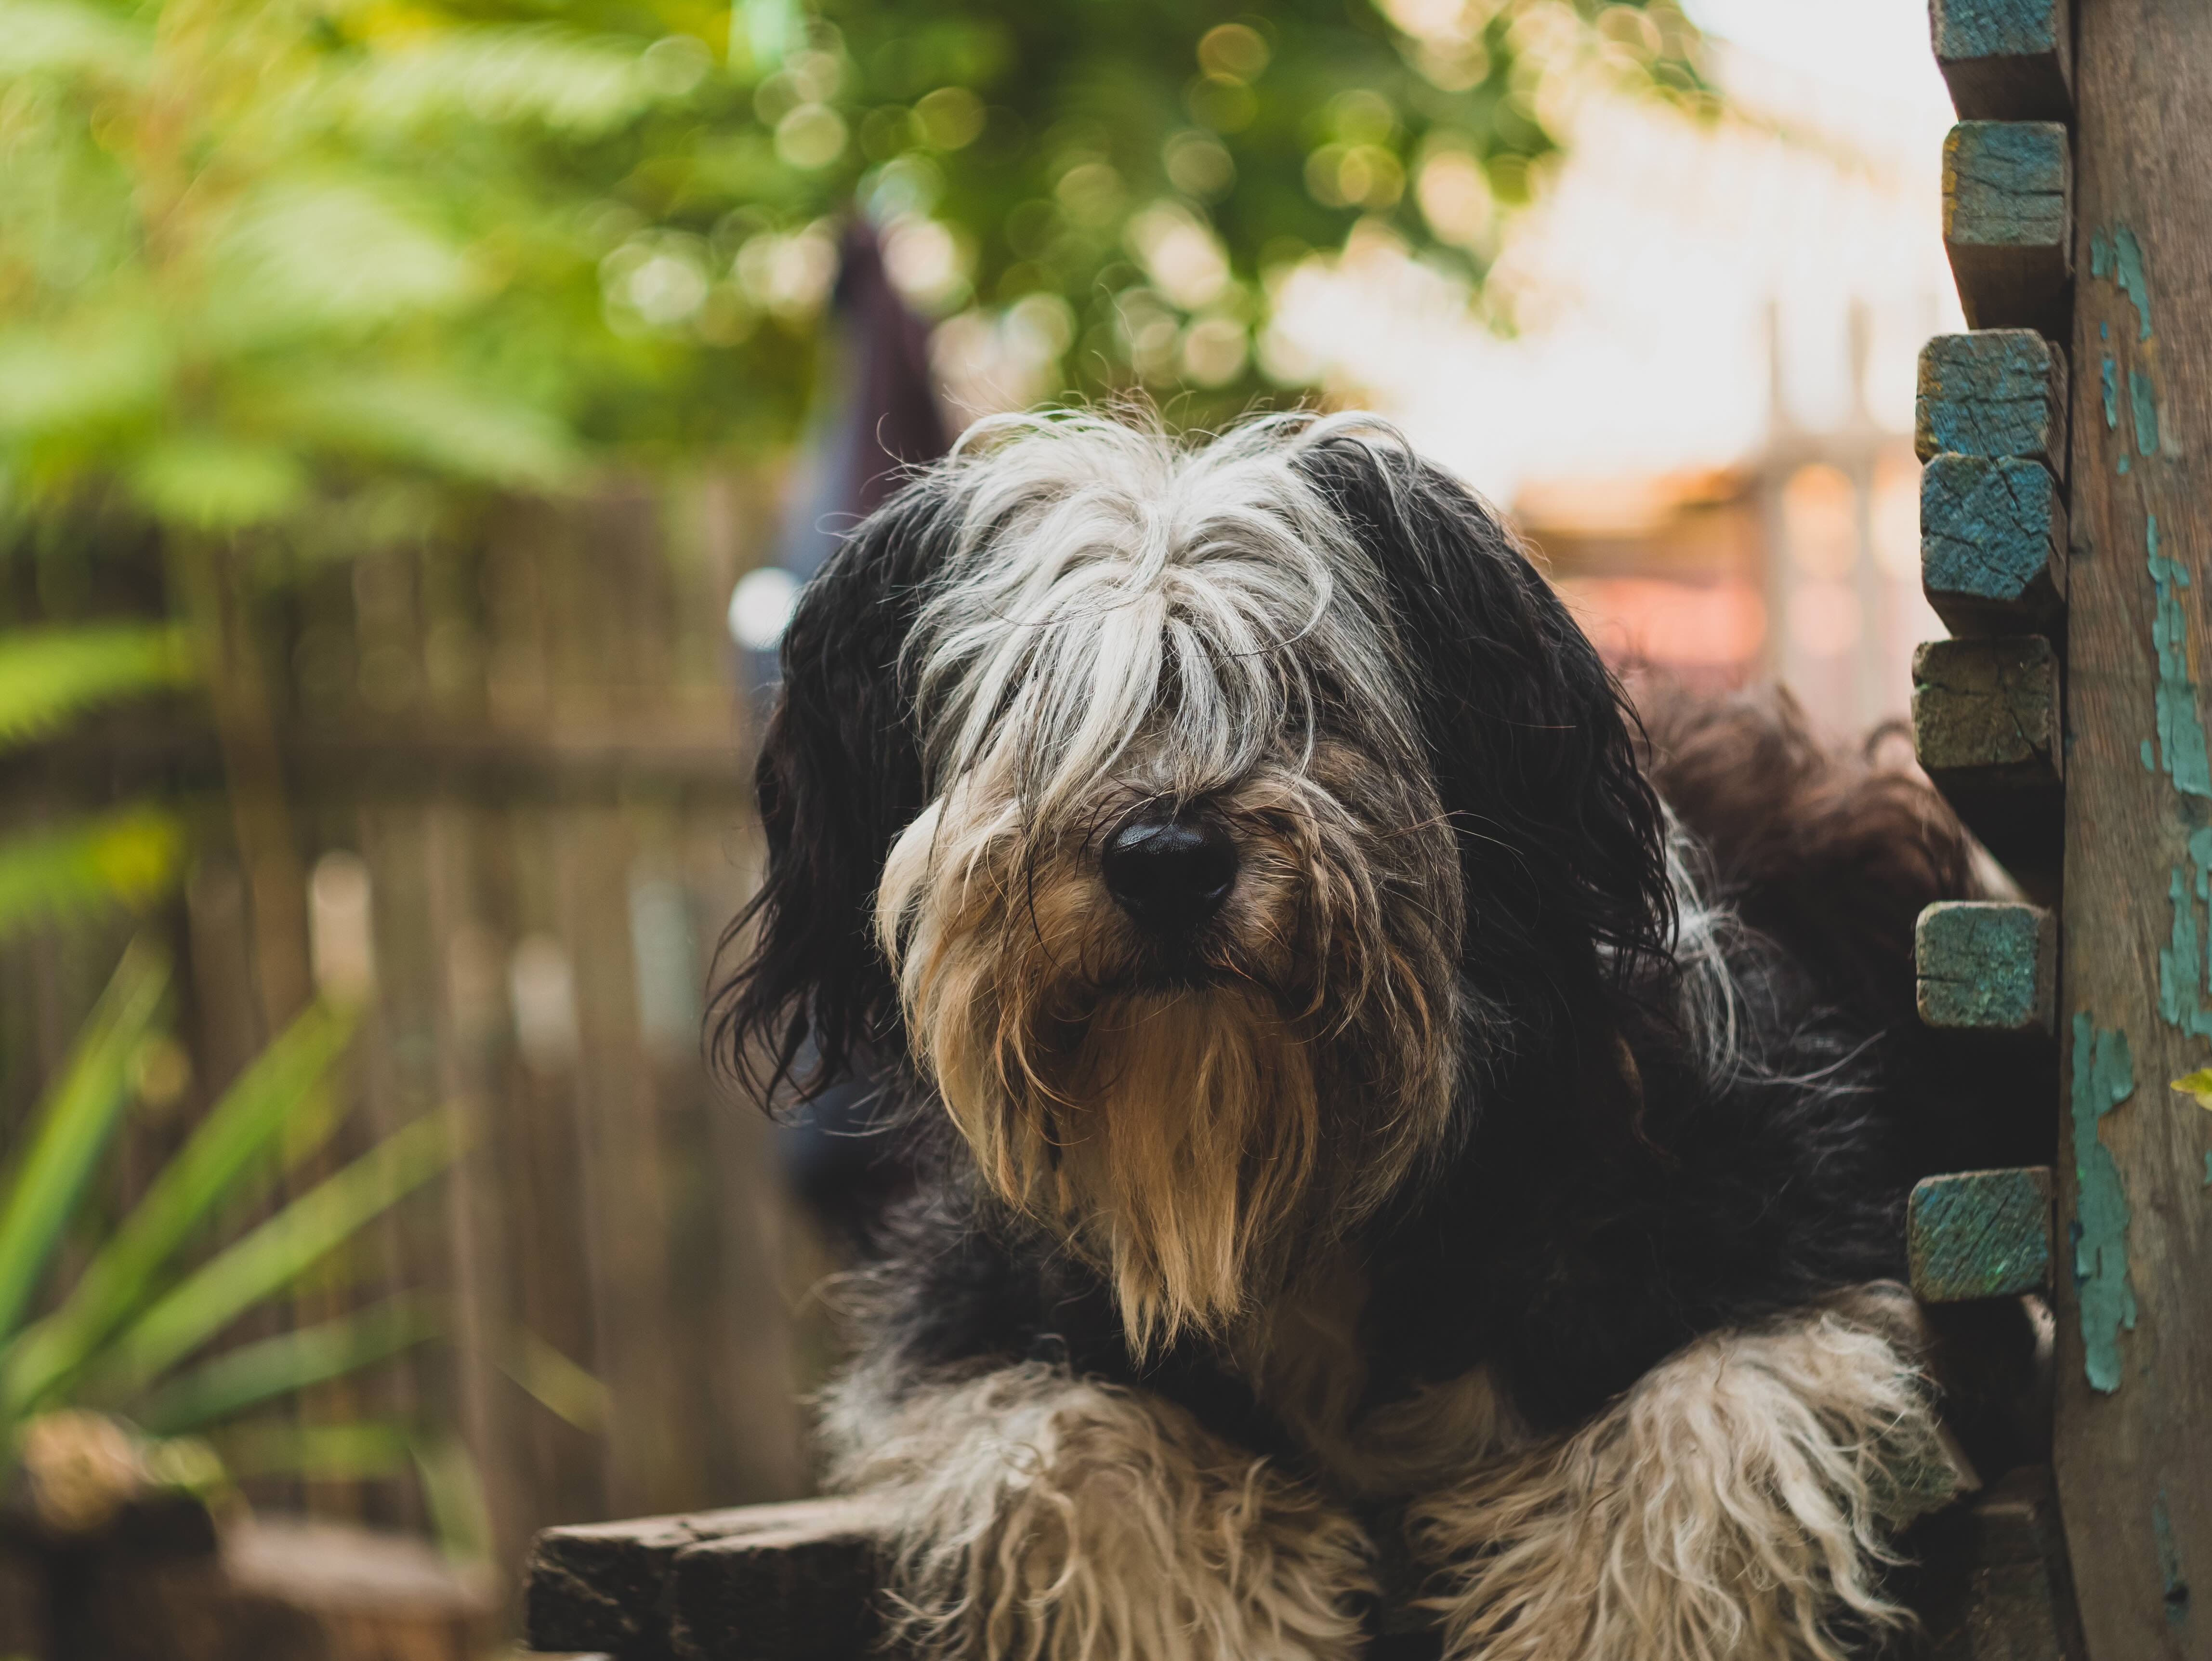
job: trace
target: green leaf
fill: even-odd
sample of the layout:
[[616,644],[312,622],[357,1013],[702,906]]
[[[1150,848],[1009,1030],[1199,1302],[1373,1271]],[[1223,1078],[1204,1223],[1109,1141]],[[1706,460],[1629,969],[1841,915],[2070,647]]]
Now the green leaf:
[[82,1031],[69,1062],[35,1113],[31,1137],[0,1214],[0,1335],[14,1331],[129,1100],[131,1065],[157,1013],[169,982],[167,955],[143,940],[131,945]]
[[137,457],[128,476],[134,494],[156,519],[204,530],[235,529],[275,519],[299,504],[307,493],[307,472],[287,450],[274,444],[237,441],[213,434],[186,434],[161,440]]
[[580,459],[561,424],[536,409],[425,374],[325,374],[289,391],[272,393],[262,405],[263,413],[295,433],[343,450],[425,465],[452,476],[477,478],[504,486],[555,490],[574,478]]
[[131,1415],[148,1433],[166,1437],[196,1429],[300,1389],[357,1371],[436,1335],[441,1327],[434,1311],[413,1297],[400,1296],[361,1311],[241,1346],[173,1378]]
[[72,823],[57,830],[19,836],[0,843],[0,940],[33,922],[85,912],[110,902],[137,909],[168,890],[174,880],[184,849],[184,831],[175,814],[143,806]]
[[325,98],[347,124],[366,134],[386,136],[444,119],[468,125],[531,123],[581,137],[597,137],[629,122],[656,101],[658,94],[643,58],[642,43],[541,26],[477,26],[419,36],[404,48],[380,55],[334,82]]
[[465,1444],[456,1436],[417,1439],[413,1450],[416,1469],[441,1548],[450,1560],[461,1563],[483,1563],[491,1558],[493,1544],[489,1511],[478,1466]]
[[2170,1088],[2191,1097],[2202,1107],[2212,1111],[2212,1068],[2204,1068],[2170,1081]]
[[194,672],[185,631],[167,625],[133,624],[0,632],[0,748],[26,743],[95,705],[186,683]]
[[130,1324],[94,1365],[88,1387],[117,1396],[140,1390],[220,1332],[255,1303],[283,1289],[345,1242],[374,1216],[445,1168],[454,1153],[443,1120],[434,1115],[416,1121],[298,1199],[197,1269]]
[[334,1425],[270,1424],[250,1426],[210,1439],[227,1469],[236,1479],[281,1474],[332,1480],[365,1479],[393,1475],[407,1467],[414,1449],[415,1435],[406,1426],[374,1421]]
[[82,74],[136,82],[143,79],[151,59],[151,33],[102,9],[64,0],[7,0],[0,5],[0,81],[33,74]]
[[470,295],[477,284],[459,249],[429,225],[416,204],[380,186],[336,176],[303,175],[269,179],[235,209],[213,244],[210,289],[216,300],[208,319],[218,342],[236,345],[283,338],[296,332],[360,332],[410,314],[446,311]]
[[270,1159],[287,1129],[314,1108],[323,1080],[348,1043],[354,1025],[352,1016],[318,1003],[301,1014],[233,1083],[85,1269],[65,1303],[0,1355],[0,1416],[11,1416],[37,1407],[146,1304],[168,1261],[218,1208],[236,1196],[241,1180]]
[[0,336],[0,435],[23,437],[107,427],[143,417],[161,407],[172,368],[172,346],[157,319],[137,307],[97,306],[74,316],[66,328],[18,326]]
[[603,1432],[611,1401],[606,1384],[526,1327],[514,1329],[508,1353],[501,1361],[501,1371],[540,1404],[577,1429],[596,1435]]

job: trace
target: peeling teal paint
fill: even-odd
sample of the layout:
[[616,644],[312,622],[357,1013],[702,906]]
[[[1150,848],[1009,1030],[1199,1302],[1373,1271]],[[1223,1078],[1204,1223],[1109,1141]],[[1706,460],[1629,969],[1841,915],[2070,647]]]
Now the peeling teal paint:
[[2167,1623],[2177,1628],[2184,1624],[2189,1613],[2190,1596],[2170,1516],[2166,1490],[2162,1485],[2154,1499],[2153,1518],[2154,1535],[2160,1561]]
[[2112,247],[2110,239],[2102,229],[2093,231],[2091,248],[2093,277],[2101,279],[2110,276],[2112,260]]
[[2212,828],[2197,830],[2188,840],[2187,852],[2195,871],[2193,885],[2179,867],[2170,873],[2169,894],[2172,913],[2169,944],[2159,951],[2160,1016],[2171,1027],[2187,1035],[2212,1037],[2212,1013],[2201,998],[2212,963],[2207,957],[2197,922],[2197,904],[2201,901],[2212,914]]
[[2116,470],[2118,474],[2125,477],[2131,470],[2132,459],[2124,452],[2118,456],[2116,465]]
[[2110,337],[2110,330],[2109,320],[2100,321],[2100,339],[2109,340]]
[[2152,741],[2147,738],[2141,741],[2140,756],[2142,764],[2147,772],[2157,771]]
[[2106,1394],[2118,1391],[2122,1378],[2118,1335],[2123,1326],[2133,1330],[2137,1310],[2128,1271],[2125,1239],[2131,1214],[2119,1168],[2099,1137],[2098,1121],[2131,1095],[2135,1087],[2131,1054],[2125,1032],[2099,1031],[2086,1010],[2074,1016],[2070,1110],[2077,1192],[2076,1214],[2070,1228],[2074,1271],[2084,1347],[2084,1372],[2092,1387]]
[[2208,1189],[2212,1189],[2212,1151],[2209,1151],[2203,1155],[2205,1170],[2204,1184]]
[[2159,427],[2152,379],[2141,371],[2131,370],[2130,375],[2130,393],[2138,451],[2146,457],[2157,453],[2160,445]]
[[2101,373],[2102,403],[2108,429],[2117,429],[2118,417],[2117,366],[2115,360],[2108,356],[2102,360]]
[[2147,529],[2148,564],[2156,593],[2153,633],[2160,674],[2155,694],[2156,725],[2162,764],[2179,792],[2212,800],[2212,757],[2208,757],[2206,735],[2197,703],[2197,686],[2190,677],[2186,648],[2186,617],[2177,591],[2191,585],[2189,573],[2181,563],[2160,554],[2157,516],[2149,516]]
[[2149,340],[2152,332],[2151,313],[2141,247],[2132,230],[2123,223],[2115,229],[2113,244],[2117,284],[2134,301],[2139,318],[2139,340]]

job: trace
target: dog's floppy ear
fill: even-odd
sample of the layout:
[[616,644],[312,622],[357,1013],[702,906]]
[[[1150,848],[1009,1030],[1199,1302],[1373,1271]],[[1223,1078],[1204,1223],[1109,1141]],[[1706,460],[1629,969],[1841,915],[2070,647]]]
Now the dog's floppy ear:
[[893,1060],[897,998],[890,970],[873,943],[871,922],[875,892],[891,842],[923,807],[923,766],[899,660],[921,604],[921,586],[948,553],[957,517],[937,478],[911,483],[860,525],[804,589],[781,643],[782,690],[762,740],[756,781],[769,861],[763,885],[724,935],[723,951],[745,953],[715,1001],[719,1058],[771,1101],[787,1086],[811,1096],[872,1051],[867,1065]]
[[1549,991],[1553,1007],[1572,1015],[1577,996],[1611,973],[1659,955],[1673,928],[1661,808],[1638,764],[1624,695],[1592,646],[1506,529],[1474,495],[1384,432],[1359,429],[1317,438],[1298,462],[1382,570],[1407,663],[1405,674],[1442,800],[1456,830],[1469,908],[1464,964],[1479,986],[1529,1013],[1528,995]]

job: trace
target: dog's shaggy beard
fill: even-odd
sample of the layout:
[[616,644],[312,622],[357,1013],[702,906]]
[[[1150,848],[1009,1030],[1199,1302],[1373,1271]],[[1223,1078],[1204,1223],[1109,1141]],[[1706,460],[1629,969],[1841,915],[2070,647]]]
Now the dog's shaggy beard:
[[[911,648],[937,799],[896,840],[878,894],[878,936],[897,970],[909,1040],[994,1190],[1097,1262],[1115,1293],[1132,1347],[1144,1354],[1190,1329],[1221,1334],[1279,1286],[1301,1249],[1336,1238],[1396,1189],[1445,1134],[1461,1041],[1455,973],[1461,897],[1455,855],[1391,667],[1395,657],[1376,574],[1357,544],[1290,465],[1284,435],[1262,427],[1194,458],[1153,433],[1066,425],[1020,430],[975,478],[960,551],[934,587]],[[1239,851],[1238,878],[1224,909],[1171,964],[1117,909],[1098,873],[1098,841],[1129,810],[1152,800],[1198,804],[1224,819]]]
[[[1142,1354],[1188,1329],[1223,1332],[1285,1280],[1302,1250],[1323,1246],[1397,1189],[1443,1134],[1455,1074],[1452,1001],[1431,990],[1450,983],[1449,955],[1423,911],[1389,904],[1389,892],[1450,879],[1356,860],[1363,838],[1297,818],[1295,838],[1248,810],[1252,800],[1326,796],[1265,778],[1229,798],[1245,855],[1237,895],[1195,958],[1171,978],[1147,973],[1148,947],[1115,912],[1085,850],[1029,857],[1012,837],[970,864],[933,812],[893,854],[880,897],[886,927],[899,926],[906,1009],[914,1046],[993,1190],[1096,1262],[1112,1287],[1133,1346]],[[1391,851],[1416,852],[1425,840],[1414,835]]]

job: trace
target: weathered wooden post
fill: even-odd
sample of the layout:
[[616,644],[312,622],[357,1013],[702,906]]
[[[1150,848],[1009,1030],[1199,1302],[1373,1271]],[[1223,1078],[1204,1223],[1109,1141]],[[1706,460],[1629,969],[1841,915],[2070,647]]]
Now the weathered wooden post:
[[[2057,907],[2058,1149],[2053,1294],[2057,1319],[2054,1460],[2058,1512],[2089,1661],[2211,1655],[2212,1507],[2212,773],[2199,688],[2212,614],[2212,5],[2182,0],[1933,0],[1934,43],[1962,119],[1946,148],[1946,238],[1973,334],[1933,342],[1923,359],[1923,566],[1931,601],[1961,638],[1925,648],[1916,679],[1916,731],[1925,766],[2030,892]],[[2028,1283],[2036,1259],[2037,1177],[2020,1171],[1939,1179],[1915,1196],[1913,1256],[1923,1297],[1989,1295]],[[1923,1011],[1954,1025],[2017,1025],[2033,1001],[2045,920],[1931,916],[1922,928]],[[2063,866],[2051,860],[2053,818],[2063,826]]]

